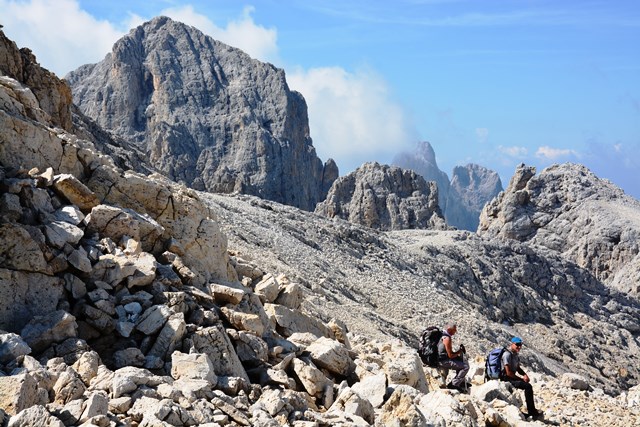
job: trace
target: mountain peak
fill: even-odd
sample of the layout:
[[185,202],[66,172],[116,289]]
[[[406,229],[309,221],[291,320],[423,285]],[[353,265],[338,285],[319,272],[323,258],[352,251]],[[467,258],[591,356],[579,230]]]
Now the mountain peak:
[[324,199],[328,173],[316,153],[310,138],[306,103],[300,94],[289,90],[283,70],[251,58],[245,53],[215,40],[194,28],[162,16],[144,23],[115,43],[111,54],[98,64],[82,67],[67,76],[73,92],[74,100],[82,112],[116,135],[135,144],[148,155],[150,163],[169,177],[199,190],[227,193],[237,192],[255,195],[312,211],[317,202]]

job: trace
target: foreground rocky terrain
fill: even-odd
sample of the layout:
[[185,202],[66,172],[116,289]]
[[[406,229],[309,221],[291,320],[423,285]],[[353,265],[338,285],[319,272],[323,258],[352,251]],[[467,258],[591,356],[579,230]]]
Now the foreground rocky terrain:
[[[554,248],[506,239],[488,239],[463,231],[407,230],[383,232],[335,218],[329,219],[288,206],[250,196],[205,194],[175,183],[158,174],[144,175],[123,169],[136,155],[118,151],[107,136],[100,139],[119,159],[103,154],[93,138],[84,138],[91,125],[64,102],[65,83],[39,68],[27,51],[21,52],[1,34],[0,121],[0,404],[0,422],[9,426],[114,425],[254,425],[258,426],[445,425],[637,425],[639,421],[639,304],[623,289],[613,288]],[[472,360],[474,384],[469,394],[440,389],[439,373],[422,367],[415,349],[418,332],[428,324],[439,324],[454,318]],[[504,342],[514,333],[525,338],[524,363],[532,376],[539,406],[546,410],[545,421],[527,422],[519,411],[522,395],[497,381],[482,383],[481,357],[491,348]],[[37,69],[40,77],[27,86],[26,69]],[[61,123],[67,112],[73,123]]]

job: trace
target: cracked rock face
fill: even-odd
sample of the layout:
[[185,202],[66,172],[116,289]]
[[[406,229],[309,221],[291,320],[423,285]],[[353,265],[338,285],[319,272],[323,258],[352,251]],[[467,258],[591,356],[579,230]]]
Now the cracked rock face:
[[446,213],[447,201],[447,196],[450,184],[449,178],[445,172],[441,171],[438,167],[434,150],[429,142],[425,141],[419,143],[414,153],[401,153],[396,156],[393,161],[393,165],[406,169],[410,169],[423,176],[425,180],[436,182],[438,190],[438,201],[441,209]]
[[81,67],[66,77],[72,87],[74,100],[83,113],[114,134],[130,141],[148,155],[149,162],[168,177],[196,189],[222,193],[241,192],[310,210],[325,197],[327,189],[337,177],[337,168],[331,159],[324,166],[317,156],[310,137],[306,104],[301,94],[289,90],[283,70],[251,58],[243,52],[212,39],[194,28],[160,16],[133,30],[115,44],[112,52],[100,63]]

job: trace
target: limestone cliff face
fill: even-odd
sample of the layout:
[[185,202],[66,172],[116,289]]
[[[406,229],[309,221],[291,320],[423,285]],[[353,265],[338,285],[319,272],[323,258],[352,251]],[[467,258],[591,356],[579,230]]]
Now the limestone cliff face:
[[289,90],[283,70],[251,58],[243,52],[212,39],[196,29],[164,17],[158,17],[133,30],[115,44],[112,50],[101,63],[81,67],[67,76],[73,91],[74,101],[84,113],[106,129],[121,137],[132,141],[148,154],[151,164],[171,178],[197,189],[213,192],[241,192],[310,210],[324,197],[323,190],[332,176],[334,164],[323,165],[317,156],[310,137],[306,104],[301,94]]
[[600,179],[584,166],[575,164],[564,164],[550,166],[537,175],[535,168],[522,165],[518,167],[507,189],[482,210],[478,232],[482,235],[506,238],[548,247],[559,252],[582,267],[588,269],[598,278],[613,287],[636,296],[640,295],[638,284],[638,266],[640,262],[640,203],[606,180]]
[[[4,33],[0,30],[0,75],[5,75],[25,85],[29,86],[39,105],[39,109],[46,113],[46,120],[52,124],[68,130],[72,128],[71,99],[71,91],[66,83],[44,68],[40,67],[30,49],[26,48],[18,49],[15,43],[7,38]],[[31,115],[35,112],[26,112]]]
[[485,204],[496,196],[503,190],[501,181],[497,173],[479,165],[471,164],[464,166],[458,166],[454,168],[447,198],[445,216],[446,222],[459,228],[473,231],[477,230],[479,222],[479,214],[482,210]]
[[355,171],[337,180],[333,185],[325,201],[316,206],[316,213],[330,218],[337,217],[359,224],[382,230],[392,230],[420,228],[446,229],[438,204],[438,194],[436,185],[432,182],[428,183],[419,175],[412,171],[375,163],[366,163]]

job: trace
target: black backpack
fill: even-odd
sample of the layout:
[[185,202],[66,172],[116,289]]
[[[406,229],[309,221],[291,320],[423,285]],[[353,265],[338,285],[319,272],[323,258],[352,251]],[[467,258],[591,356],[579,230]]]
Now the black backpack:
[[494,349],[489,352],[486,358],[485,363],[485,380],[499,379],[502,369],[502,357],[507,348],[504,347],[500,347]]
[[431,326],[422,331],[418,352],[422,361],[422,363],[430,367],[438,367],[438,344],[443,334],[439,327]]

